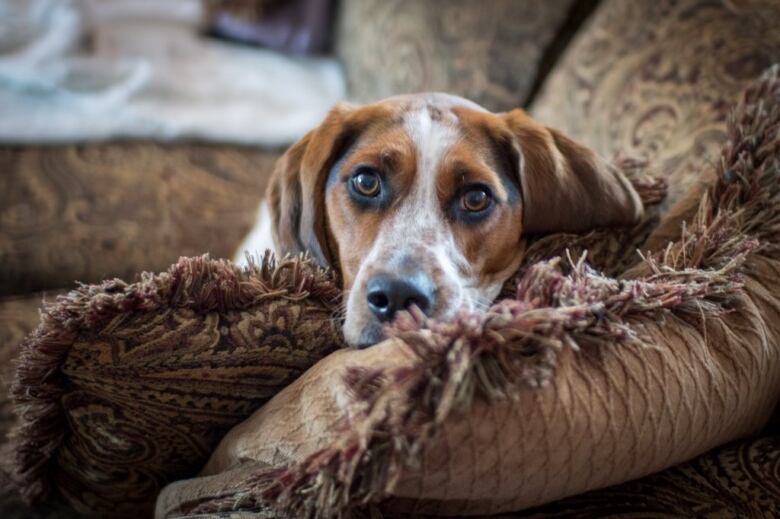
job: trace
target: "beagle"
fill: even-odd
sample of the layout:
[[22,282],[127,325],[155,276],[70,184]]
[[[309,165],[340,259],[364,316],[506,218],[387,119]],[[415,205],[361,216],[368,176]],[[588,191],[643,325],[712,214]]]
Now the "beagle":
[[367,347],[383,339],[383,326],[398,312],[414,304],[428,315],[446,320],[462,309],[486,308],[518,267],[524,252],[520,236],[530,234],[584,231],[595,227],[627,225],[637,222],[643,213],[642,201],[627,179],[593,152],[556,131],[538,124],[520,109],[494,115],[471,101],[450,95],[436,93],[399,96],[362,107],[340,104],[332,109],[322,124],[293,145],[278,162],[255,226],[239,249],[239,263],[246,254],[272,248],[279,255],[309,251],[319,263],[337,270],[345,291],[346,311],[343,329],[347,342],[354,347]]

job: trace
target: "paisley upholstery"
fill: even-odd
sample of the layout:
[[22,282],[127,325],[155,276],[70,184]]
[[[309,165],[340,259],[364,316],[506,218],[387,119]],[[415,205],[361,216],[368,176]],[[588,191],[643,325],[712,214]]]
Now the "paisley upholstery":
[[[53,299],[56,294],[37,293],[24,296],[11,296],[0,299],[0,516],[4,519],[31,519],[31,511],[11,489],[9,473],[11,469],[9,463],[14,457],[13,446],[9,441],[11,431],[16,422],[13,406],[8,394],[13,377],[15,362],[19,352],[19,344],[37,325],[40,319],[39,313],[42,301]],[[62,505],[36,510],[35,516],[39,519],[77,519],[77,515],[73,510]]]
[[564,23],[574,0],[483,0],[478,2],[464,0],[341,0],[337,26],[336,50],[344,64],[351,96],[360,101],[373,101],[396,94],[423,91],[442,91],[466,97],[496,112],[518,107],[523,103],[533,87],[544,53]]
[[545,82],[530,110],[538,119],[589,145],[607,157],[620,153],[647,158],[657,170],[670,180],[669,202],[675,202],[694,182],[702,163],[715,160],[725,136],[724,121],[731,102],[746,84],[772,63],[780,61],[780,31],[776,28],[780,13],[780,3],[773,0],[750,0],[735,2],[704,0],[668,0],[654,1],[608,0],[601,3],[592,18],[585,24]]
[[246,271],[223,262],[199,257],[183,259],[166,272],[129,285],[118,281],[83,287],[60,297],[43,311],[41,326],[18,347],[19,333],[38,320],[30,315],[40,300],[9,300],[0,305],[1,324],[10,329],[1,353],[6,357],[20,356],[14,400],[22,415],[16,450],[15,479],[23,484],[26,497],[39,500],[52,489],[77,511],[126,516],[150,510],[158,491],[166,482],[192,474],[203,464],[223,434],[328,353],[339,347],[336,322],[332,318],[339,289],[315,267],[295,261],[264,264]]
[[92,282],[115,276],[131,280],[139,271],[164,269],[182,255],[196,255],[209,252],[218,257],[229,257],[254,221],[255,213],[277,153],[238,147],[199,145],[163,145],[152,143],[118,143],[56,146],[0,147],[0,295],[47,289],[72,287],[75,281]]
[[[669,203],[673,203],[697,181],[702,163],[715,162],[726,135],[724,122],[731,102],[745,85],[767,66],[780,60],[780,32],[775,21],[780,19],[780,4],[771,0],[728,2],[701,0],[667,0],[659,2],[637,2],[630,0],[606,0],[583,27],[543,85],[531,108],[534,116],[593,147],[606,156],[622,153],[647,157],[657,173],[670,177]],[[763,517],[780,507],[780,429],[775,423],[759,438],[720,448],[693,461],[646,478],[601,491],[592,492],[521,514],[510,514],[505,517],[544,517],[579,518],[649,515],[656,517],[704,516],[719,517]]]

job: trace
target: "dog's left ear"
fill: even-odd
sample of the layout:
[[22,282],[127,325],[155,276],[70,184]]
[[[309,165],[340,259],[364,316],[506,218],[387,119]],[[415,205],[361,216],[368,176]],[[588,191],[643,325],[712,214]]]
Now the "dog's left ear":
[[557,131],[543,126],[533,120],[522,110],[517,109],[503,115],[511,134],[512,144],[517,156],[523,206],[523,233],[580,232],[598,227],[631,225],[637,222],[643,214],[643,205],[639,196],[629,181],[621,172],[598,156],[594,152]]

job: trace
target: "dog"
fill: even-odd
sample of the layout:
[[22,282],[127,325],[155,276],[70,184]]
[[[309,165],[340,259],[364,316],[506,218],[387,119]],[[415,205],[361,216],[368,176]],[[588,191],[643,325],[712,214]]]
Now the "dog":
[[322,265],[336,270],[345,290],[346,308],[343,330],[347,344],[361,349],[384,339],[384,327],[398,312],[415,305],[428,316],[446,320],[462,309],[471,310],[487,307],[519,265],[524,251],[522,236],[556,232],[580,232],[599,227],[632,225],[643,216],[643,204],[634,188],[624,175],[583,145],[533,120],[521,109],[495,114],[464,98],[439,93],[397,96],[366,106],[339,104],[330,111],[323,123],[289,148],[277,163],[254,228],[239,248],[239,260],[270,247],[279,255],[308,252]]

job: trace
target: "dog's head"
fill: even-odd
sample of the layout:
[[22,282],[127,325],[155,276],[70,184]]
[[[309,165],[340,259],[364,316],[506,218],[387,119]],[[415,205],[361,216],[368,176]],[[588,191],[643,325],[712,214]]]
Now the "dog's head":
[[467,100],[443,94],[423,94],[397,97],[363,107],[336,105],[322,124],[289,149],[278,164],[268,192],[277,253],[296,253],[308,250],[322,264],[338,270],[348,295],[344,331],[348,343],[358,347],[372,344],[383,338],[383,326],[396,312],[415,304],[428,315],[446,319],[459,310],[485,306],[497,295],[504,281],[516,270],[522,257],[521,235],[564,231],[577,232],[596,227],[631,224],[638,220],[644,208],[628,180],[585,147],[529,118],[521,109],[496,115]]

